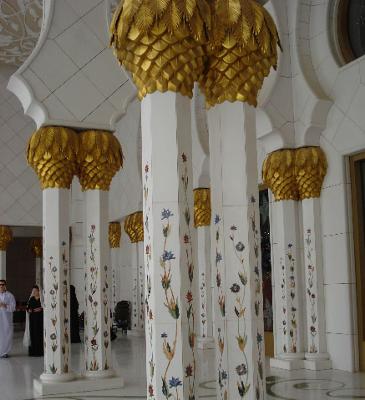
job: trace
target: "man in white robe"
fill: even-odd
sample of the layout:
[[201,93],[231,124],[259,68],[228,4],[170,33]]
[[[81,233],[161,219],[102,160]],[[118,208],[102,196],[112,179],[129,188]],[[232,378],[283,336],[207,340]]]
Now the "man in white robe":
[[7,291],[6,282],[5,280],[0,280],[0,358],[7,358],[10,351],[12,347],[13,337],[13,312],[15,311],[16,305],[15,298],[11,293]]

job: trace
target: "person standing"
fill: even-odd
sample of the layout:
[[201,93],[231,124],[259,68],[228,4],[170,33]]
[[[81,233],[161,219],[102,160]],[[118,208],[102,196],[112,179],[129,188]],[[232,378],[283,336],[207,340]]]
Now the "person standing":
[[43,342],[43,309],[40,296],[40,292],[39,287],[35,285],[32,290],[31,296],[28,301],[27,307],[27,311],[29,314],[29,337],[30,341],[29,348],[29,356],[43,356],[44,347]]
[[7,358],[10,351],[12,347],[13,337],[13,312],[15,311],[16,305],[15,298],[11,293],[7,291],[6,282],[5,280],[0,280],[0,358]]
[[71,343],[80,343],[81,341],[79,331],[79,312],[78,314],[79,307],[79,303],[77,299],[75,287],[72,285],[70,285],[70,311],[71,333]]

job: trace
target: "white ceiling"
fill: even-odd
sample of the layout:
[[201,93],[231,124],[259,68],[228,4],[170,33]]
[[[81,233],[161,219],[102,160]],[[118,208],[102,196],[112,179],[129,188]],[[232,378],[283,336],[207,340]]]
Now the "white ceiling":
[[28,139],[35,128],[34,122],[28,117],[24,115],[21,105],[18,99],[6,89],[6,87],[9,77],[14,71],[16,67],[4,66],[0,67],[0,224],[15,225],[41,225],[42,218],[41,195],[38,178],[32,169],[27,165],[25,152]]

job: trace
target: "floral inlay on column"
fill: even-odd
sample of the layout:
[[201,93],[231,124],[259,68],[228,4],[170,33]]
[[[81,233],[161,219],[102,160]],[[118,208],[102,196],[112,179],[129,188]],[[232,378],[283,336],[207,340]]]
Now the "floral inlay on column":
[[144,284],[144,269],[143,265],[139,265],[139,272],[138,270],[139,276],[138,280],[139,284],[139,327],[140,329],[144,329],[145,314],[145,305]]
[[289,301],[288,305],[289,305],[287,312],[291,314],[289,320],[291,325],[289,331],[289,336],[288,341],[289,339],[290,353],[297,353],[297,315],[296,300],[297,292],[295,274],[295,260],[292,254],[292,244],[288,244],[287,252],[287,256],[289,263],[289,278],[288,282],[289,288]]
[[254,257],[253,262],[254,275],[255,299],[254,308],[255,306],[255,315],[258,321],[257,326],[256,342],[257,350],[257,370],[258,372],[256,386],[256,398],[259,399],[263,398],[265,392],[264,373],[264,360],[263,347],[264,329],[263,320],[262,287],[261,270],[260,247],[260,236],[258,228],[258,217],[259,213],[257,208],[255,208],[256,198],[251,194],[251,204],[253,208],[252,214],[250,218],[250,226],[249,235],[253,240]]
[[52,280],[51,288],[49,292],[50,298],[50,317],[52,330],[46,333],[49,335],[50,343],[53,354],[53,363],[47,366],[52,374],[56,374],[58,370],[55,364],[55,352],[57,351],[59,344],[59,334],[57,330],[57,325],[59,312],[58,308],[59,306],[57,298],[58,298],[58,291],[59,289],[57,273],[58,273],[58,269],[53,260],[51,255],[48,262],[48,268],[51,275],[53,279]]
[[[66,252],[66,243],[62,241],[62,258],[63,280],[62,284],[63,294],[63,304],[64,310],[69,310],[69,292],[68,281],[69,283],[68,275],[69,263]],[[69,345],[70,341],[69,332],[69,317],[67,313],[64,317],[63,331],[62,342],[62,352],[64,356],[63,372],[68,374],[69,370]]]
[[[215,257],[216,279],[216,284],[217,296],[215,296],[218,300],[218,305],[223,321],[226,315],[225,304],[225,292],[222,283],[222,272],[224,275],[224,267],[222,264],[223,259],[221,245],[222,247],[221,228],[221,218],[217,213],[214,218],[215,234]],[[225,400],[228,395],[227,384],[228,386],[228,374],[224,367],[225,343],[226,332],[225,324],[223,324],[223,330],[219,326],[218,331],[218,346],[217,350],[218,354],[218,376],[219,396],[220,400]]]
[[99,368],[99,364],[96,356],[96,352],[98,351],[100,343],[98,341],[98,336],[100,328],[98,325],[98,309],[99,309],[97,300],[93,298],[98,289],[98,280],[99,268],[96,264],[95,255],[95,227],[93,224],[90,228],[90,232],[88,236],[88,240],[90,248],[89,265],[89,271],[90,283],[88,289],[88,301],[90,305],[92,312],[92,319],[87,322],[91,324],[92,335],[89,339],[91,344],[92,358],[88,367],[89,371],[97,371]]
[[201,313],[200,315],[203,328],[202,336],[204,339],[207,335],[207,330],[206,321],[207,323],[206,316],[206,304],[207,300],[206,295],[206,280],[205,273],[201,271],[201,278],[200,293],[202,305],[201,308]]
[[249,364],[246,353],[247,337],[247,322],[245,316],[246,287],[248,282],[247,270],[247,265],[245,266],[243,253],[245,249],[244,244],[236,239],[237,226],[233,225],[230,229],[230,239],[232,243],[232,247],[235,257],[238,262],[238,272],[237,281],[230,286],[230,290],[235,296],[235,302],[234,311],[237,318],[237,333],[236,337],[237,343],[237,350],[242,352],[242,356],[243,362],[236,366],[237,380],[237,385],[238,393],[241,398],[244,398],[250,387],[248,379],[249,373]]
[[317,330],[317,324],[318,320],[317,313],[317,298],[315,281],[316,277],[316,268],[313,262],[312,257],[313,248],[312,245],[312,233],[310,229],[308,229],[306,235],[305,241],[307,246],[306,256],[307,270],[307,291],[308,301],[311,306],[310,309],[310,318],[311,324],[309,328],[311,335],[309,339],[310,340],[309,351],[311,353],[317,353],[318,349],[316,344]]
[[144,198],[144,210],[145,220],[144,224],[145,236],[145,255],[144,259],[145,261],[145,276],[146,296],[145,300],[146,310],[146,338],[149,342],[146,348],[146,358],[149,368],[147,368],[147,391],[149,399],[155,399],[156,389],[154,385],[155,373],[155,360],[153,343],[155,334],[153,327],[154,312],[151,305],[151,298],[152,290],[151,277],[152,273],[151,269],[152,257],[152,239],[150,229],[150,224],[152,200],[150,194],[150,169],[149,164],[146,164],[144,168],[143,196]]
[[[161,277],[161,283],[164,293],[165,298],[164,305],[168,310],[170,315],[175,321],[175,332],[172,341],[172,345],[169,339],[167,333],[162,333],[160,338],[163,338],[163,345],[162,349],[167,361],[164,374],[161,378],[162,380],[162,392],[167,400],[168,399],[172,398],[176,400],[181,399],[181,391],[178,390],[179,386],[182,386],[181,378],[177,377],[168,378],[169,369],[174,358],[175,354],[178,337],[178,321],[180,317],[180,311],[177,297],[175,295],[171,286],[172,276],[172,263],[176,258],[174,254],[171,250],[168,250],[168,238],[171,231],[171,227],[170,218],[173,217],[173,213],[168,209],[163,209],[161,213],[162,231],[164,239],[163,248],[163,252],[160,257],[160,263],[163,270]],[[169,390],[174,390],[174,394]]]
[[[185,303],[188,326],[188,340],[191,351],[191,357],[192,363],[185,365],[185,375],[189,381],[188,400],[195,400],[196,365],[195,344],[196,333],[195,332],[195,314],[193,294],[194,291],[193,286],[194,273],[195,269],[192,243],[191,224],[191,213],[188,198],[188,189],[189,183],[188,170],[186,165],[187,159],[187,155],[183,152],[181,156],[183,166],[182,167],[181,182],[182,180],[184,197],[183,201],[184,205],[184,223],[185,225],[181,232],[184,232],[183,241],[184,245],[182,249],[185,253],[186,267],[186,271],[188,275],[189,289],[185,296]],[[182,221],[179,223],[183,226]]]

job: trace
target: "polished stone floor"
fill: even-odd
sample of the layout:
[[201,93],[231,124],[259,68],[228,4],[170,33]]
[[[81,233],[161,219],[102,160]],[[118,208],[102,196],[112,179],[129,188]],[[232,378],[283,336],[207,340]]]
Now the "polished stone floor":
[[[279,399],[286,400],[365,399],[365,374],[354,374],[338,371],[326,371],[317,373],[308,371],[301,371],[289,372],[275,369],[267,370],[267,400]],[[144,338],[127,336],[118,338],[113,344],[113,350],[114,364],[120,372],[126,383],[123,389],[93,392],[75,393],[64,395],[41,397],[48,400],[91,400],[146,399],[145,392],[145,369]],[[17,333],[10,359],[0,359],[0,400],[22,400],[41,399],[33,394],[32,384],[33,378],[39,377],[43,367],[43,358],[28,358],[21,344],[21,337]],[[214,368],[210,368],[214,361],[214,354],[211,349],[200,353],[202,369],[202,375],[200,379],[199,399],[215,399]],[[72,345],[72,364],[75,371],[81,370],[81,359],[82,345]]]

